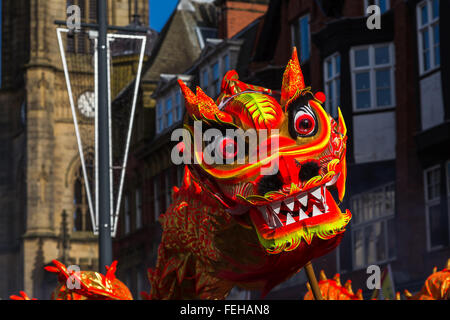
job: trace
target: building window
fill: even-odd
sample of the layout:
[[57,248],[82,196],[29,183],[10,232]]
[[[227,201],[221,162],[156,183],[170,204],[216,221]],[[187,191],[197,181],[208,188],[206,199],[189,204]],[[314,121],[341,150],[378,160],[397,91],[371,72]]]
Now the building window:
[[225,54],[222,59],[222,74],[225,75],[225,73],[229,71],[230,69],[230,65],[229,54]]
[[337,108],[340,104],[340,55],[337,53],[325,59],[323,69],[324,67],[324,82],[325,94],[327,98],[325,105],[326,110],[334,117],[337,118],[338,113]]
[[[428,250],[438,249],[448,244],[448,215],[441,203],[441,166],[434,166],[424,171],[425,193],[425,197],[427,236]],[[448,178],[449,163],[447,165],[447,182]],[[449,195],[448,186],[447,184],[447,196]],[[448,196],[447,201],[448,203],[450,197]]]
[[165,104],[165,111],[166,123],[167,127],[170,127],[173,123],[173,116],[172,101],[172,97],[170,96],[166,99]]
[[182,121],[182,112],[184,100],[182,97],[180,88],[176,88],[175,91],[173,89],[167,94],[163,97],[158,98],[156,114],[156,121],[157,133],[161,132],[165,129],[173,125],[177,121]]
[[[80,166],[76,173],[74,187],[74,198],[73,229],[74,232],[83,231],[93,231],[91,218],[88,200],[88,195],[85,183],[82,167]],[[89,186],[92,195],[94,190],[92,181],[94,171],[93,160],[93,155],[88,155],[85,159],[86,168],[86,172],[88,176]]]
[[199,43],[201,49],[203,49],[205,45],[207,39],[216,39],[218,35],[218,30],[214,28],[202,27],[196,27],[196,32]]
[[159,100],[157,104],[157,133],[158,133],[162,131],[165,125],[164,122],[164,117],[163,104],[161,100]]
[[201,86],[205,92],[207,89],[209,85],[209,80],[208,67],[205,67],[202,72],[201,79]]
[[418,37],[418,50],[420,70],[420,75],[440,67],[440,37],[439,14],[439,0],[427,0],[417,4],[417,15]]
[[354,110],[359,111],[377,108],[393,107],[395,103],[394,90],[394,48],[392,44],[382,44],[351,48],[351,60],[353,99]]
[[310,56],[310,33],[309,18],[309,14],[301,17],[291,25],[291,31],[292,41],[295,45],[300,55],[300,61],[301,63],[309,60]]
[[365,4],[364,8],[365,10],[364,14],[366,15],[368,14],[367,11],[368,6],[375,5],[377,5],[380,9],[380,13],[382,14],[384,13],[390,9],[390,0],[365,0]]
[[214,63],[212,67],[212,86],[213,96],[215,96],[219,95],[220,91],[220,87],[221,85],[220,80],[219,63],[218,61]]
[[352,211],[358,213],[354,215],[354,220],[351,231],[352,237],[353,269],[359,269],[372,264],[380,264],[395,258],[395,232],[394,228],[395,206],[395,185],[392,183],[368,192],[353,196],[350,200]]
[[142,226],[142,191],[141,187],[138,187],[136,190],[135,199],[136,217],[135,223],[136,229],[140,229]]
[[175,103],[176,121],[181,121],[182,119],[182,110],[183,104],[182,106],[183,100],[181,96],[181,92],[180,89],[176,89],[175,98]]

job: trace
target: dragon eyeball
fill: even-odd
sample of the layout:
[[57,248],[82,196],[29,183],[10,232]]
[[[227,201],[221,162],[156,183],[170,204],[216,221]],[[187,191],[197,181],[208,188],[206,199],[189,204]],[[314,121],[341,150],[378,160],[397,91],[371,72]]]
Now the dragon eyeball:
[[316,126],[316,122],[313,116],[304,111],[300,110],[296,114],[294,118],[294,128],[297,133],[301,136],[307,136],[314,132]]

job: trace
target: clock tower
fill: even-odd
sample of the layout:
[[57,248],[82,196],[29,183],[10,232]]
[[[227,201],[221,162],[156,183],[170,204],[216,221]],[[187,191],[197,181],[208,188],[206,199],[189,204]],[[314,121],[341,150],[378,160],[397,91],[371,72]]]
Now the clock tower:
[[[2,124],[0,128],[0,150],[7,160],[1,160],[2,170],[0,177],[0,205],[2,212],[0,221],[0,298],[7,299],[22,289],[35,298],[47,299],[56,282],[55,276],[45,272],[43,267],[51,263],[52,259],[66,259],[65,263],[77,265],[85,269],[98,269],[98,253],[97,238],[93,234],[86,201],[86,196],[72,117],[57,39],[55,20],[66,20],[66,6],[76,4],[81,8],[82,22],[96,23],[96,0],[0,0],[1,10],[1,64],[0,111]],[[111,25],[126,26],[135,21],[135,12],[139,13],[141,22],[148,22],[148,0],[108,0],[108,20]],[[93,134],[94,96],[93,91],[75,92],[74,98],[78,114],[84,119],[85,131]],[[89,51],[89,46],[84,43],[67,41],[66,45],[80,56]],[[92,158],[86,153],[87,169],[92,168]]]

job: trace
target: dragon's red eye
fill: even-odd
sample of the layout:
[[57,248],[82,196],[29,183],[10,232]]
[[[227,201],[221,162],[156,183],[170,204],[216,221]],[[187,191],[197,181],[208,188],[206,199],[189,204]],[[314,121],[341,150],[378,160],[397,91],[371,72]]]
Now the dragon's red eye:
[[299,111],[295,116],[294,120],[294,124],[296,132],[301,135],[305,136],[309,135],[314,131],[316,124],[314,117],[306,112],[302,111]]
[[233,159],[236,157],[238,150],[238,146],[235,140],[231,138],[227,137],[224,137],[219,143],[219,150],[223,159]]

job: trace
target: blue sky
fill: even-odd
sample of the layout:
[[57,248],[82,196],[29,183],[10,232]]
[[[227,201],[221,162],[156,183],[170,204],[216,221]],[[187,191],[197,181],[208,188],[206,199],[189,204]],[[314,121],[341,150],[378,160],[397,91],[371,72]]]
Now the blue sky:
[[150,27],[154,29],[159,32],[161,30],[175,8],[179,0],[149,0],[150,14]]

